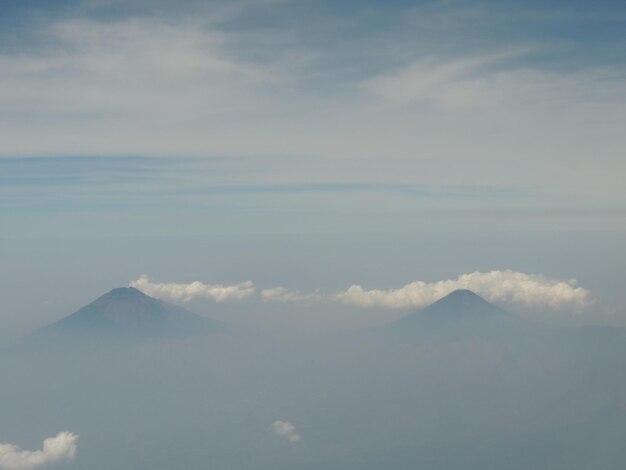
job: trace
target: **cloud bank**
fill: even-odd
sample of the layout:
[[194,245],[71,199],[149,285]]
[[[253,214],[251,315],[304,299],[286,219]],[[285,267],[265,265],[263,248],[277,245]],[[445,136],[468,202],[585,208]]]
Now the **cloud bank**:
[[254,284],[250,281],[246,281],[235,285],[207,284],[197,281],[186,284],[180,283],[155,283],[151,281],[147,275],[141,275],[139,278],[130,282],[129,286],[137,289],[152,297],[166,300],[188,302],[194,299],[201,298],[209,299],[218,302],[223,302],[233,300],[242,300],[252,295],[255,291]]
[[[267,288],[260,291],[260,297],[263,302],[292,303],[308,304],[324,301],[337,302],[363,308],[381,308],[390,309],[423,308],[440,299],[456,289],[469,289],[491,302],[507,303],[529,308],[548,308],[554,310],[569,310],[580,311],[593,304],[594,300],[589,290],[579,286],[575,279],[563,280],[549,278],[541,274],[530,274],[508,270],[495,270],[487,272],[475,272],[462,274],[456,278],[432,282],[414,281],[400,288],[384,290],[380,289],[365,290],[362,286],[354,284],[344,291],[333,294],[323,294],[317,290],[307,293],[282,287]],[[153,283],[146,274],[128,284],[155,298],[184,302],[199,298],[209,299],[218,302],[247,299],[255,293],[255,287],[252,280],[233,285],[207,284],[197,281],[190,283]]]
[[565,281],[550,279],[542,275],[528,274],[509,270],[501,271],[494,270],[486,273],[476,272],[461,275],[455,279],[432,282],[416,281],[397,289],[383,290],[376,289],[366,290],[359,285],[353,285],[345,291],[335,295],[335,300],[360,307],[401,308],[420,308],[428,306],[456,289],[469,289],[491,302],[513,303],[527,307],[547,307],[555,310],[568,308],[576,310],[580,310],[594,303],[590,291],[577,286],[577,281],[573,279]]
[[272,424],[272,428],[274,432],[277,436],[285,437],[289,442],[297,442],[301,441],[301,436],[297,432],[295,426],[291,422],[287,421],[276,420]]
[[55,437],[51,437],[44,440],[42,449],[34,451],[23,450],[18,446],[11,444],[0,444],[0,470],[32,470],[49,464],[53,464],[65,460],[69,460],[75,458],[77,447],[76,442],[79,436],[70,432],[61,432]]

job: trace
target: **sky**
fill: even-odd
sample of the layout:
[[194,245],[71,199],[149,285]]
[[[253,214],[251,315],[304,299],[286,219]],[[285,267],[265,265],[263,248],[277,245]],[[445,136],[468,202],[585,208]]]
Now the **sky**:
[[[200,295],[185,301],[198,312],[248,324],[309,328],[340,325],[344,328],[384,322],[420,305],[439,286],[473,273],[516,273],[543,302],[519,301],[525,283],[510,286],[507,275],[495,274],[482,293],[514,310],[549,321],[626,324],[622,283],[626,276],[626,190],[623,185],[626,111],[626,7],[620,1],[278,1],[2,1],[0,20],[0,285],[2,336],[14,336],[63,317],[112,288],[147,278],[156,284],[231,286],[251,282],[255,291],[248,297],[222,300]],[[359,300],[349,303],[337,300],[353,286],[361,288]],[[578,301],[558,303],[578,287]],[[362,297],[384,299],[368,304]]]

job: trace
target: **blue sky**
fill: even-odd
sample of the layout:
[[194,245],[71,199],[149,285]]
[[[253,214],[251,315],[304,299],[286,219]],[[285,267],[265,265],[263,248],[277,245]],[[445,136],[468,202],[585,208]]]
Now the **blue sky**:
[[[258,239],[284,240],[285,252],[263,258],[265,271],[291,272],[274,282],[304,291],[314,291],[330,278],[338,290],[357,282],[390,289],[419,279],[451,279],[470,270],[513,269],[560,279],[576,278],[594,291],[599,311],[623,312],[618,286],[602,277],[623,274],[620,238],[626,227],[626,191],[623,186],[626,112],[626,8],[622,2],[458,1],[331,2],[327,1],[132,2],[87,0],[83,1],[4,1],[0,22],[0,233],[5,260],[3,277],[8,308],[16,309],[27,290],[16,276],[16,252],[27,253],[35,244],[66,243],[71,238],[92,254],[65,268],[61,249],[48,248],[49,262],[19,269],[23,277],[50,279],[57,268],[67,272],[50,282],[60,291],[77,281],[88,295],[128,282],[145,273],[169,280],[239,281],[248,277],[233,275],[223,264],[186,276],[185,264],[170,258],[154,265],[169,242],[173,250],[192,250],[185,237],[235,237],[242,246],[260,246]],[[170,240],[119,271],[110,268],[106,287],[80,278],[82,272],[114,255],[100,248],[103,239],[129,240],[159,237]],[[398,266],[398,253],[378,264],[379,274],[363,274],[367,252],[391,249],[410,254],[405,262],[420,263],[420,250],[448,253],[438,266],[436,256],[412,271]],[[340,270],[312,281],[305,273],[313,259],[329,265],[353,263],[353,271]],[[319,234],[354,246],[349,256],[316,239]],[[474,263],[453,261],[460,246],[478,250]],[[128,257],[135,244],[115,244],[119,256]],[[20,316],[34,315],[39,303],[22,307]],[[37,317],[61,315],[53,306]],[[222,260],[236,260],[237,249]]]

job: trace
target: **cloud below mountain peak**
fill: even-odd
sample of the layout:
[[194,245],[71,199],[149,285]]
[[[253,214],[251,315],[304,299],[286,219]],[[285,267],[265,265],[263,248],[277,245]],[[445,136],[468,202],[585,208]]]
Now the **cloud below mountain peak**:
[[[306,305],[319,302],[334,302],[364,308],[401,309],[423,308],[435,302],[456,290],[470,290],[490,302],[513,305],[533,309],[568,310],[579,313],[595,303],[590,290],[579,286],[576,279],[563,280],[550,278],[542,274],[529,274],[508,269],[483,272],[476,271],[459,275],[457,278],[429,282],[421,280],[416,280],[398,288],[368,290],[358,284],[353,284],[345,290],[334,293],[324,293],[317,289],[307,292],[279,287],[262,289],[256,299],[265,302],[302,304]],[[156,283],[151,281],[147,275],[143,275],[128,284],[154,298],[182,302],[188,302],[194,299],[207,299],[217,302],[235,301],[252,298],[256,291],[252,280],[232,285],[208,284],[198,281],[187,283]]]

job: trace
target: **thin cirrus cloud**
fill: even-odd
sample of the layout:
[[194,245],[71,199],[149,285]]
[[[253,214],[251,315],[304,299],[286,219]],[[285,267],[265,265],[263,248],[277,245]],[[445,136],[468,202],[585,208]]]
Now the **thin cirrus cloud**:
[[167,300],[185,302],[200,298],[212,300],[216,302],[222,302],[234,300],[243,300],[252,295],[255,291],[254,285],[251,281],[247,281],[233,285],[211,284],[206,284],[199,281],[195,281],[187,284],[181,283],[156,283],[151,281],[147,275],[141,275],[139,278],[130,282],[129,286],[137,289],[152,297]]
[[363,82],[362,86],[374,95],[382,98],[390,103],[398,105],[408,105],[414,103],[430,103],[441,107],[448,108],[483,105],[500,92],[501,80],[497,80],[498,75],[483,75],[479,73],[481,68],[487,66],[522,55],[526,51],[520,50],[512,51],[440,62],[429,60],[419,60],[399,70],[386,72],[382,75],[373,77]]
[[[579,65],[572,70],[546,59],[562,47],[563,15],[550,15],[554,24],[536,17],[534,25],[546,29],[546,49],[536,45],[536,28],[530,27],[520,36],[493,37],[483,24],[497,25],[498,32],[519,24],[517,13],[470,16],[462,5],[399,9],[393,35],[373,34],[355,13],[353,26],[365,43],[338,34],[331,49],[306,34],[309,28],[292,28],[290,20],[268,31],[263,22],[249,22],[258,12],[254,1],[223,9],[212,2],[204,14],[178,7],[175,14],[162,17],[135,7],[136,14],[91,17],[82,9],[69,9],[67,15],[28,15],[41,20],[15,32],[15,42],[29,47],[0,49],[0,119],[12,124],[0,127],[0,157],[64,156],[105,158],[129,156],[181,158],[196,157],[204,166],[208,156],[221,156],[225,159],[187,175],[159,161],[155,173],[132,172],[149,163],[127,162],[121,172],[104,169],[100,174],[42,174],[19,179],[20,184],[100,186],[104,191],[87,192],[103,208],[113,197],[170,204],[192,187],[215,188],[193,196],[200,206],[237,194],[247,206],[256,207],[255,192],[269,198],[282,191],[298,192],[298,199],[279,200],[277,213],[305,203],[321,214],[394,209],[406,219],[407,210],[431,211],[430,204],[397,204],[397,200],[410,194],[401,185],[460,186],[469,180],[482,187],[503,187],[522,192],[517,209],[504,208],[508,217],[540,217],[549,210],[573,219],[595,214],[614,219],[624,189],[617,175],[624,172],[623,146],[626,85],[620,64],[593,62],[586,43],[564,59]],[[352,198],[348,190],[333,198],[320,197],[330,184],[370,193],[372,180],[388,185],[384,197]],[[265,2],[262,17],[284,18],[283,2]],[[49,190],[46,200],[66,209],[66,191]],[[333,24],[337,19],[325,8],[318,10],[317,24]],[[457,211],[485,209],[471,198],[456,206]],[[31,201],[28,196],[15,197],[15,181],[0,200]],[[157,197],[133,198],[137,192],[164,188]],[[461,39],[473,33],[487,35],[470,47]],[[543,170],[546,164],[563,169],[557,181]],[[487,203],[500,214],[507,201],[495,197]],[[220,187],[222,171],[232,172],[232,187]],[[120,195],[117,186],[129,187],[133,184],[133,193]],[[311,18],[311,6],[301,8],[289,6]],[[368,49],[367,63],[352,60]],[[245,31],[225,25],[247,23]],[[458,217],[457,212],[438,211],[445,217]],[[393,166],[380,156],[394,154]],[[263,216],[260,223],[251,218],[247,224],[271,223]],[[195,232],[204,221],[183,229]],[[9,222],[13,230],[31,230]],[[113,230],[129,231],[123,223]],[[289,45],[267,49],[266,44]],[[586,17],[571,9],[582,22]],[[140,210],[136,201],[129,210]]]
[[295,427],[292,423],[288,421],[277,420],[272,423],[272,429],[277,436],[283,437],[287,439],[288,441],[293,443],[301,441],[301,435],[297,431]]
[[539,274],[528,274],[509,270],[501,271],[495,270],[488,272],[474,272],[461,275],[455,279],[442,280],[434,282],[415,281],[397,289],[382,290],[378,289],[366,290],[359,285],[353,285],[345,291],[334,295],[335,300],[346,304],[368,308],[374,307],[394,309],[425,307],[457,289],[469,289],[482,296],[489,301],[515,304],[532,308],[549,308],[554,310],[569,309],[580,311],[593,303],[590,291],[578,286],[576,280],[561,280],[551,279]]
[[76,456],[78,435],[70,432],[61,432],[57,436],[48,438],[44,440],[42,449],[33,451],[24,450],[17,446],[12,444],[0,443],[0,470],[33,470],[45,466],[67,460],[73,459]]

